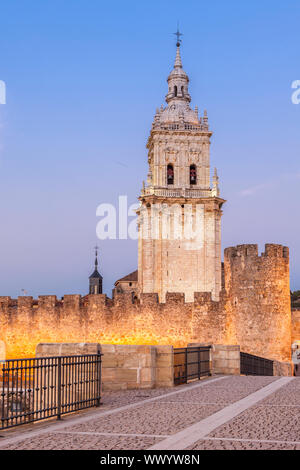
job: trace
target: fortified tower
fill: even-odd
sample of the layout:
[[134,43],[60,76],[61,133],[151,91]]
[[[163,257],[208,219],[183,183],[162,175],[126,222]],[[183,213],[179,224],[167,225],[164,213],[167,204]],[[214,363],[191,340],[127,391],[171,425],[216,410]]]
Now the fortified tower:
[[229,344],[239,344],[242,351],[267,358],[287,361],[291,360],[291,333],[292,329],[291,316],[289,261],[289,249],[280,245],[272,244],[266,244],[264,253],[259,256],[258,251],[258,245],[243,245],[226,249],[224,258],[225,270],[225,286],[231,306],[228,310],[227,329],[227,336]]
[[186,302],[194,302],[194,292],[211,292],[213,300],[218,300],[221,287],[221,210],[224,200],[220,198],[217,173],[215,169],[212,187],[210,176],[210,140],[212,133],[209,129],[207,111],[199,118],[197,106],[193,110],[190,105],[191,99],[188,88],[189,78],[183,69],[180,53],[180,32],[178,36],[175,64],[168,78],[168,92],[166,96],[167,105],[157,109],[147,145],[149,169],[147,181],[147,186],[143,185],[138,213],[139,237],[138,260],[138,280],[140,293],[157,293],[161,302],[165,302],[167,292],[184,292]]

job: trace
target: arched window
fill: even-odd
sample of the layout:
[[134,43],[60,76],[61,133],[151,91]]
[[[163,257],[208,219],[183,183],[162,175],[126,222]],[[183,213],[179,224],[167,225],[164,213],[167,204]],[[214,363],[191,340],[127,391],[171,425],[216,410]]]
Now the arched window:
[[184,96],[184,86],[181,86],[181,92],[183,98]]
[[177,97],[177,86],[174,86],[174,96]]
[[190,166],[190,185],[196,185],[197,183],[197,179],[196,164],[195,166],[194,164]]
[[169,185],[173,185],[174,183],[174,169],[172,164],[169,164],[167,167],[167,184]]

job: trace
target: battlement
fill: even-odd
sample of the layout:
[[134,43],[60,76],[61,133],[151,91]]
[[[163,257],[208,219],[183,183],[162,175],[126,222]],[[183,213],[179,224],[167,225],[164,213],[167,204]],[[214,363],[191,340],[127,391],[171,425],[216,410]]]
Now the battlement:
[[[259,257],[258,246],[249,244],[225,249],[224,268],[225,287],[220,293],[218,302],[213,298],[211,292],[195,292],[193,301],[188,301],[184,293],[176,292],[167,292],[165,302],[160,302],[157,293],[142,293],[138,299],[132,292],[116,293],[112,299],[103,294],[95,295],[66,295],[60,300],[54,295],[39,296],[37,300],[29,296],[23,296],[16,299],[6,296],[0,297],[0,339],[6,342],[8,357],[28,357],[33,356],[37,343],[75,342],[98,342],[104,344],[131,344],[172,345],[176,347],[183,347],[192,342],[209,342],[217,344],[240,344],[243,349],[251,353],[281,360],[289,360],[291,341],[291,321],[293,321],[293,338],[299,339],[300,331],[300,311],[294,311],[291,319],[291,308],[289,278],[289,249],[281,245],[267,244],[264,252]],[[258,339],[256,331],[262,332]]]
[[166,295],[166,304],[185,304],[185,294],[183,293],[169,293],[169,291]]
[[224,254],[225,259],[233,259],[239,257],[258,257],[258,245],[256,244],[249,244],[245,245],[239,245],[234,247],[230,247],[225,249]]
[[204,292],[202,293],[195,293],[194,296],[195,303],[199,304],[208,303],[212,302],[212,293],[210,292]]
[[200,341],[223,342],[226,323],[226,317],[224,303],[213,302],[210,293],[195,293],[195,302],[186,302],[184,293],[167,293],[166,303],[159,303],[158,294],[142,294],[139,300],[134,299],[131,293],[116,294],[113,300],[104,295],[89,295],[82,297],[78,295],[66,295],[59,301],[56,296],[39,296],[37,300],[30,297],[21,297],[14,299],[7,297],[0,297],[0,339],[6,342],[8,358],[17,357],[29,357],[33,355],[37,343],[78,342],[86,341],[107,344],[149,344],[172,345],[176,347],[183,347],[192,341]]
[[238,245],[234,247],[230,247],[225,249],[224,253],[225,259],[229,261],[238,258],[250,258],[254,259],[261,258],[280,258],[289,259],[289,248],[282,245],[276,244],[265,244],[265,251],[259,257],[258,248],[258,244],[246,244],[244,245]]
[[[91,294],[83,296],[78,294],[70,295],[66,295],[60,300],[54,295],[45,295],[39,296],[37,300],[30,296],[20,296],[16,299],[6,296],[0,296],[0,312],[6,308],[16,307],[17,309],[37,307],[43,310],[49,309],[61,308],[65,310],[78,310],[84,307],[89,308],[105,306],[110,307],[116,307],[130,305],[137,303],[146,306],[157,305],[171,305],[175,304],[188,305],[192,303],[203,303],[218,302],[213,301],[211,292],[194,292],[194,302],[186,302],[184,293],[178,293],[168,292],[166,295],[166,302],[159,302],[159,298],[157,293],[142,293],[137,301],[129,291],[123,293],[116,293],[112,299],[105,294]],[[226,293],[223,291],[221,294],[221,301]]]
[[269,257],[284,258],[289,259],[289,249],[288,247],[276,244],[266,244],[265,247],[265,252],[261,254],[265,257]]
[[158,294],[154,293],[142,293],[140,296],[140,301],[142,305],[149,306],[154,306],[158,304],[159,303],[159,299]]

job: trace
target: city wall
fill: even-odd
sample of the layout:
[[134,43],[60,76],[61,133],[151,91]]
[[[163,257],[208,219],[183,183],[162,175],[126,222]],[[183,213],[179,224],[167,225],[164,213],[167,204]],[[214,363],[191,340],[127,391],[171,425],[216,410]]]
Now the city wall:
[[157,294],[142,294],[138,301],[133,302],[131,294],[116,294],[113,300],[104,295],[91,295],[83,297],[76,295],[65,295],[63,300],[59,300],[54,296],[40,296],[37,301],[30,297],[20,297],[16,300],[6,297],[0,297],[0,340],[5,341],[8,358],[17,357],[33,357],[37,343],[86,343],[144,345],[171,345],[175,347],[182,347],[193,342],[204,342],[227,345],[240,345],[242,351],[282,361],[289,361],[291,356],[292,327],[289,282],[289,256],[288,249],[279,245],[267,245],[264,253],[259,257],[257,245],[243,245],[225,250],[224,264],[225,274],[225,287],[222,291],[218,302],[212,301],[210,293],[195,293],[194,302],[185,302],[184,294],[168,293],[165,303],[159,303]]

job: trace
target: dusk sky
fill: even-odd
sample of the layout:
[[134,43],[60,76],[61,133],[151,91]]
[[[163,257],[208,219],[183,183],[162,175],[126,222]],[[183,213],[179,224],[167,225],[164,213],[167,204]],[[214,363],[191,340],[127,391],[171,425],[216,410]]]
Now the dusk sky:
[[261,252],[265,243],[277,243],[289,246],[291,255],[291,289],[300,289],[300,219],[299,214],[300,192],[300,106],[292,103],[292,83],[300,78],[300,2],[293,0],[219,0],[182,2],[177,0],[126,1],[76,0],[9,0],[0,4],[0,79],[6,83],[7,103],[0,105],[0,295],[20,296],[23,288],[31,296],[51,294],[86,294],[94,260],[93,248],[97,242],[100,248],[100,269],[104,279],[104,290],[110,296],[114,281],[137,268],[137,242],[130,240],[96,240],[96,207],[103,202],[117,205],[119,195],[127,195],[129,205],[135,203],[147,174],[147,140],[156,108],[163,104],[167,89],[166,79],[173,66],[176,50],[174,33],[178,22],[183,33],[182,60],[184,69],[189,75],[192,106],[198,105],[200,114],[206,108],[212,132],[211,165],[219,170],[221,194],[226,200],[222,223],[222,248],[245,243],[258,243]]

